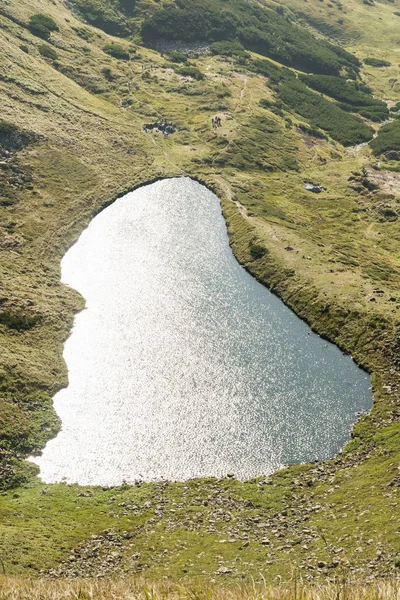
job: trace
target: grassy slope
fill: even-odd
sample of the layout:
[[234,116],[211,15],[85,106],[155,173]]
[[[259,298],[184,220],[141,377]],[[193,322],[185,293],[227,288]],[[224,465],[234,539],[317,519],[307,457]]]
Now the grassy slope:
[[[61,67],[57,70],[37,54],[40,41],[8,18],[1,17],[0,67],[9,80],[0,82],[2,117],[43,137],[18,155],[18,164],[33,173],[33,189],[19,190],[17,204],[1,209],[1,305],[14,314],[24,314],[28,309],[41,317],[40,325],[21,333],[0,325],[1,361],[1,431],[23,454],[41,446],[57,427],[48,399],[68,380],[61,353],[75,311],[82,306],[82,298],[59,283],[61,257],[97,211],[123,191],[158,177],[185,174],[197,177],[220,195],[234,251],[241,262],[289,303],[320,332],[340,344],[371,370],[376,404],[371,415],[359,422],[346,452],[326,466],[294,467],[273,477],[271,482],[202,481],[185,484],[145,484],[140,487],[90,490],[64,485],[44,486],[37,479],[0,497],[0,554],[8,573],[33,574],[64,561],[58,573],[81,574],[143,572],[150,577],[214,578],[222,565],[236,577],[290,575],[289,567],[299,566],[307,578],[333,576],[339,567],[363,574],[393,573],[399,551],[397,526],[400,452],[398,417],[399,379],[394,350],[400,295],[399,235],[397,222],[381,221],[381,204],[397,205],[400,184],[393,174],[391,198],[385,191],[386,179],[377,193],[356,193],[347,182],[350,173],[372,163],[368,149],[343,149],[338,143],[312,140],[257,104],[261,98],[272,97],[263,78],[234,69],[232,63],[212,56],[195,61],[206,76],[205,83],[188,82],[162,67],[165,61],[158,53],[140,48],[141,59],[125,63],[106,56],[100,48],[112,38],[88,27],[89,41],[82,40],[72,28],[82,26],[59,0],[22,0],[6,10],[25,23],[34,11],[52,15],[62,31],[52,35]],[[347,10],[348,30],[365,22],[377,40],[384,40],[390,13],[398,3],[373,8],[353,2],[354,13]],[[247,162],[244,169],[218,167],[214,157],[229,153],[239,161],[245,143],[252,155],[256,146],[273,171],[264,171]],[[143,123],[162,114],[181,125],[177,134],[165,140],[142,133]],[[223,102],[231,105],[222,130],[210,131],[211,114],[203,107]],[[379,96],[397,100],[385,70],[373,70]],[[329,190],[328,195],[308,195],[303,188],[303,177],[321,181]],[[252,260],[248,250],[251,238],[260,241],[270,252],[261,260]],[[259,132],[255,117],[267,116],[280,126],[269,136]],[[90,536],[108,529],[129,532],[133,537],[99,535],[94,553]],[[288,154],[298,159],[299,172],[283,168]],[[100,71],[107,66],[115,73],[110,84]],[[351,42],[360,57],[364,54],[363,40]],[[104,92],[95,95],[82,88],[89,83]],[[221,86],[227,86],[233,96],[220,100]],[[370,25],[370,10],[384,18]],[[389,56],[385,41],[381,49],[378,59]],[[82,545],[82,559],[70,550]],[[199,95],[182,93],[188,86]],[[27,43],[29,55],[18,47]],[[299,252],[284,251],[289,244]]]
[[[392,66],[380,69],[364,65],[363,74],[367,82],[374,90],[376,97],[388,100],[397,100],[400,93],[400,83],[398,67],[400,60],[400,51],[398,43],[398,30],[400,17],[393,14],[398,11],[398,4],[388,1],[376,2],[370,5],[365,4],[362,0],[351,0],[332,2],[316,0],[288,0],[284,3],[287,12],[312,30],[318,35],[326,35],[333,43],[343,43],[348,51],[353,53],[361,60],[371,57],[389,61]],[[268,0],[267,5],[276,7],[280,3],[273,0]]]

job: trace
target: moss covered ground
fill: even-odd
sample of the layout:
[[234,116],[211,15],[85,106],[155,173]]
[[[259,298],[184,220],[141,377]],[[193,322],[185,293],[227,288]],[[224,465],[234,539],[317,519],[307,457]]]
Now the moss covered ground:
[[[2,122],[17,128],[20,144],[7,150],[3,136],[0,170],[1,210],[0,233],[0,438],[1,442],[0,559],[7,575],[108,576],[139,573],[153,580],[164,578],[213,581],[288,578],[296,571],[307,580],[391,576],[399,572],[400,408],[400,341],[399,176],[382,157],[374,157],[367,145],[345,148],[337,142],[304,133],[305,120],[277,104],[276,90],[267,78],[230,57],[199,55],[189,62],[204,75],[203,81],[176,73],[166,55],[137,45],[137,39],[117,39],[82,22],[61,0],[21,0],[0,5],[0,97]],[[151,483],[107,489],[43,484],[24,457],[40,449],[61,427],[50,402],[55,392],[67,384],[67,370],[61,354],[76,312],[85,302],[75,291],[60,284],[60,259],[97,212],[124,192],[159,178],[183,175],[194,177],[219,194],[234,254],[250,272],[274,291],[319,333],[333,341],[371,373],[375,408],[355,425],[352,441],[337,458],[325,464],[293,466],[271,477],[243,483],[233,479]],[[351,0],[344,5],[288,0],[284,8],[314,32],[339,41],[360,58],[371,56],[391,62],[392,67],[363,67],[362,76],[378,98],[395,103],[399,98],[397,31],[393,13],[400,8],[399,1],[368,4]],[[44,41],[25,26],[34,14],[48,14],[57,25],[47,41],[56,52],[57,60],[39,52]],[[165,117],[178,127],[170,137],[143,132],[143,124]],[[103,50],[111,43],[120,44],[131,60],[118,59]],[[304,190],[304,180],[322,183],[328,190],[316,196]],[[212,131],[211,117],[221,115],[223,127]]]

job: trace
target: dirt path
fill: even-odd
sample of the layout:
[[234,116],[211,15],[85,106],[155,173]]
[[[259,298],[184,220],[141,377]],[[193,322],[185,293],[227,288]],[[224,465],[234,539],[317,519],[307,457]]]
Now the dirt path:
[[242,77],[243,81],[243,87],[240,91],[240,103],[242,103],[247,86],[247,76],[244,76]]
[[227,199],[231,202],[235,204],[238,209],[238,210],[242,217],[250,221],[250,217],[248,216],[246,208],[238,201],[233,199],[232,192],[230,187],[228,183],[221,177],[216,177],[216,179],[220,185]]

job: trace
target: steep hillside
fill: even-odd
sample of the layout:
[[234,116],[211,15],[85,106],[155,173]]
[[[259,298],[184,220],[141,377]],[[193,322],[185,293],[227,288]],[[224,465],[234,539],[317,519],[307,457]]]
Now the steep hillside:
[[[398,530],[400,442],[400,290],[399,217],[400,177],[397,117],[399,99],[397,23],[400,2],[322,2],[318,0],[256,3],[234,0],[159,2],[148,0],[23,0],[0,3],[0,458],[0,557],[7,574],[35,575],[44,571],[60,576],[90,576],[141,573],[152,578],[225,579],[290,577],[293,568],[309,579],[332,579],[346,572],[361,578],[398,574],[400,551]],[[326,464],[293,466],[273,476],[242,483],[231,478],[180,483],[142,483],[110,489],[59,485],[44,486],[26,455],[39,451],[60,427],[50,399],[68,380],[61,352],[76,313],[85,303],[76,292],[60,284],[60,260],[96,213],[126,191],[159,178],[179,175],[194,176],[220,196],[234,254],[245,267],[275,292],[321,334],[335,342],[371,372],[375,402],[372,413],[355,424],[352,441],[339,456]],[[143,125],[162,118],[173,122],[177,131],[168,137],[144,132]],[[303,189],[306,181],[319,182],[328,191],[315,195]],[[213,131],[210,118],[220,114],[223,126]],[[255,243],[267,250],[256,257],[250,250]],[[379,129],[387,118],[396,120]]]

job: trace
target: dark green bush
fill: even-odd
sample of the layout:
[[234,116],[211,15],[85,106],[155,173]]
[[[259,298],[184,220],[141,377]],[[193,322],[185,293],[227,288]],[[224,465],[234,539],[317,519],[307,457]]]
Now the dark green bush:
[[78,36],[86,41],[91,41],[95,37],[93,32],[89,29],[86,27],[72,27],[72,29],[76,32]]
[[271,84],[276,85],[284,81],[295,80],[296,76],[291,70],[284,67],[279,67],[273,63],[267,60],[257,60],[249,63],[248,66],[249,69],[268,78]]
[[393,121],[393,122],[383,126],[379,131],[378,136],[370,142],[371,148],[375,156],[391,151],[400,151],[400,121],[398,120]]
[[244,57],[249,56],[244,47],[239,41],[235,40],[228,40],[226,41],[221,41],[212,43],[210,47],[212,54],[233,57]]
[[128,16],[130,16],[133,14],[136,4],[136,0],[118,0],[118,4],[120,9]]
[[[84,18],[90,24],[101,29],[107,33],[118,36],[128,35],[130,31],[126,18],[119,9],[127,10],[123,6],[121,0],[121,4],[112,0],[69,0],[69,4],[73,6]],[[129,4],[128,1],[123,4]]]
[[112,81],[114,77],[112,71],[109,67],[103,67],[101,70],[101,72],[104,76],[107,81]]
[[357,112],[366,118],[379,122],[385,120],[389,115],[389,111],[385,102],[379,100],[375,100],[370,93],[369,89],[357,82],[353,81],[348,81],[339,77],[324,75],[300,75],[300,79],[312,88],[341,102],[341,108],[349,112]]
[[142,25],[142,35],[146,44],[152,45],[160,39],[194,41],[201,40],[211,42],[232,41],[238,40],[244,48],[275,59],[289,66],[293,66],[303,70],[338,75],[343,68],[356,72],[360,65],[358,59],[344,50],[315,37],[309,32],[293,24],[285,17],[272,10],[241,0],[180,0],[175,4],[165,4],[145,19]]
[[47,44],[41,44],[38,49],[40,54],[45,58],[47,58],[51,60],[56,60],[58,59],[58,55],[54,48],[53,48]]
[[176,51],[173,51],[168,54],[168,58],[171,62],[181,64],[187,63],[188,62],[188,58],[184,53]]
[[259,101],[259,105],[263,108],[267,109],[273,107],[275,103],[267,99],[262,99]]
[[315,127],[311,127],[304,124],[299,124],[299,129],[304,133],[313,137],[319,138],[322,139],[326,139],[327,137],[321,130]]
[[107,44],[103,47],[103,51],[107,54],[117,59],[122,60],[129,60],[130,56],[128,52],[119,44],[115,44],[111,43],[112,44]]
[[267,253],[267,249],[263,246],[252,241],[250,241],[249,246],[249,251],[252,258],[256,260],[261,258]]
[[28,25],[28,29],[36,36],[46,40],[50,39],[51,33],[59,30],[59,29],[55,21],[50,17],[46,15],[42,14],[34,14],[30,19]]
[[26,53],[29,54],[29,47],[27,45],[23,44],[21,44],[20,47],[21,50]]
[[25,132],[21,131],[18,127],[13,124],[3,120],[0,120],[0,148],[10,151],[17,151],[23,149],[29,142],[31,138],[31,135]]
[[318,127],[329,133],[331,137],[346,146],[356,145],[370,140],[373,136],[374,131],[359,118],[344,111],[336,104],[309,90],[305,84],[297,80],[292,80],[283,82],[278,88],[279,96],[284,103],[314,126]]
[[40,321],[40,317],[36,315],[22,314],[14,314],[10,312],[2,311],[0,309],[0,324],[4,325],[11,329],[22,331],[31,329]]
[[183,66],[185,67],[175,68],[176,73],[177,73],[183,76],[188,76],[193,78],[194,79],[199,80],[203,80],[205,77],[203,73],[196,67],[192,66]]
[[367,65],[379,68],[391,66],[391,63],[385,60],[378,59],[374,58],[367,58],[363,60],[366,65]]

